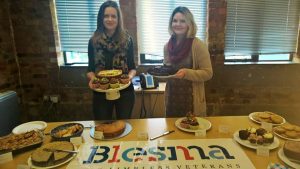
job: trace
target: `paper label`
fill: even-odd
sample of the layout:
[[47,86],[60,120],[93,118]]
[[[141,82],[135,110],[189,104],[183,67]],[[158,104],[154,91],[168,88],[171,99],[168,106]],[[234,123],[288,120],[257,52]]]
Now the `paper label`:
[[8,153],[1,154],[0,157],[0,164],[8,162],[13,160],[12,152],[6,152]]
[[70,142],[74,144],[75,145],[81,145],[82,143],[82,137],[72,137],[71,139],[70,137]]
[[270,157],[269,156],[269,149],[263,146],[258,146],[258,148],[256,150],[257,155],[262,156]]
[[199,130],[195,132],[195,136],[198,137],[202,137],[206,136],[206,130]]
[[99,131],[95,131],[94,133],[94,137],[97,139],[103,139],[104,137],[103,132]]
[[268,131],[272,131],[272,127],[273,127],[272,123],[263,122],[260,124],[262,125],[260,126]]
[[143,140],[148,140],[148,133],[146,132],[138,132],[137,134],[137,138]]

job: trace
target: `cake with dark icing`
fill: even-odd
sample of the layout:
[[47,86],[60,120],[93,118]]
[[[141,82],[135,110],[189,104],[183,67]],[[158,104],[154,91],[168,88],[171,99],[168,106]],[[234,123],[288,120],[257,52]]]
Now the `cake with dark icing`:
[[147,72],[152,75],[157,76],[165,76],[174,75],[177,71],[178,70],[172,67],[173,66],[169,66],[163,65],[165,66],[156,66],[149,69],[148,70]]

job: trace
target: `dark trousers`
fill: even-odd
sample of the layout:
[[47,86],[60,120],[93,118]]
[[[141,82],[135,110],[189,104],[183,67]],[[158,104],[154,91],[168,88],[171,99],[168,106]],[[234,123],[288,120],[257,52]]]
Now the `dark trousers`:
[[120,98],[116,100],[106,100],[106,96],[105,93],[100,93],[94,92],[93,99],[93,111],[95,120],[112,120],[113,118],[113,109],[115,106],[116,112],[116,118],[119,119],[130,119],[131,117],[132,112],[135,100],[135,95],[134,90],[123,90],[125,91],[120,91]]

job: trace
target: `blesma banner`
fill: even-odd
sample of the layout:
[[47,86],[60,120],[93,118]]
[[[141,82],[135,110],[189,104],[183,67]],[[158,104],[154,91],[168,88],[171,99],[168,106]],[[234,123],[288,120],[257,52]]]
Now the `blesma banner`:
[[79,149],[79,155],[71,161],[67,167],[67,169],[144,169],[218,169],[222,168],[239,169],[256,169],[241,148],[231,139],[192,139],[190,140],[166,140],[144,141],[111,142],[102,142],[95,144],[84,143]]

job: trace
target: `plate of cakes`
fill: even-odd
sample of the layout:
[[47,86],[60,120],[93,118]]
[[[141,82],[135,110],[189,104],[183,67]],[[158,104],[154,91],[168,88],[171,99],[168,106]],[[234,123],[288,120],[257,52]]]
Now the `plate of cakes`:
[[249,118],[253,121],[260,124],[263,122],[270,123],[274,126],[281,125],[285,123],[286,121],[283,117],[275,113],[268,111],[264,111],[262,112],[254,112],[249,114]]
[[197,117],[192,113],[190,112],[189,111],[186,115],[186,117],[180,118],[175,121],[175,126],[179,128],[180,130],[188,132],[197,132],[203,130],[209,130],[211,127],[211,122],[203,118]]
[[281,148],[278,152],[278,157],[286,164],[294,168],[300,168],[300,142],[292,141],[286,141],[284,144],[283,148]]
[[93,127],[91,128],[90,132],[90,136],[95,139],[102,140],[113,140],[121,138],[127,135],[132,131],[132,127],[129,123],[122,120],[118,120],[114,121],[108,121],[97,124]]
[[277,126],[273,128],[274,134],[284,139],[289,140],[296,141],[300,141],[300,126],[288,123],[286,123],[280,126]]
[[240,144],[244,146],[249,148],[256,149],[260,146],[263,146],[269,149],[270,150],[277,148],[280,144],[279,140],[270,132],[262,128],[249,127],[249,128],[236,131],[233,135],[234,140],[238,142]]
[[105,77],[95,77],[93,80],[93,85],[94,83],[96,87],[94,90],[98,92],[107,92],[121,90],[127,88],[130,84],[131,83],[128,75],[127,74],[123,74],[118,77],[109,77],[111,78]]
[[174,77],[176,73],[178,70],[171,66],[164,65],[162,66],[156,66],[151,68],[147,70],[148,73],[157,78],[169,78]]
[[[77,154],[76,148],[71,142],[65,141],[56,141],[44,145],[34,151],[28,159],[28,165],[32,167],[33,168],[55,168],[64,164],[65,164],[73,159]],[[72,151],[74,152],[63,152],[59,150]]]

